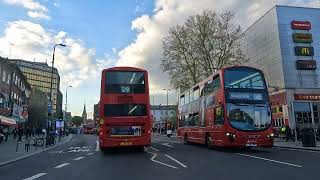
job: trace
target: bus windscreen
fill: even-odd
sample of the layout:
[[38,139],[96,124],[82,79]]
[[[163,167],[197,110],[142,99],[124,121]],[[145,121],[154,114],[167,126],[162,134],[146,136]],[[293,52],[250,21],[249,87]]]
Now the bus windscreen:
[[104,113],[105,117],[115,117],[132,116],[145,116],[147,115],[147,111],[146,106],[145,104],[105,104],[104,107]]
[[229,68],[231,69],[227,69],[224,74],[224,83],[226,88],[235,88],[240,89],[244,88],[253,89],[266,89],[265,83],[264,82],[263,75],[258,71],[254,69],[250,68]]
[[108,71],[106,74],[106,82],[105,93],[108,94],[142,94],[146,92],[145,83],[145,77],[144,72],[137,72],[127,71],[129,72],[121,71]]

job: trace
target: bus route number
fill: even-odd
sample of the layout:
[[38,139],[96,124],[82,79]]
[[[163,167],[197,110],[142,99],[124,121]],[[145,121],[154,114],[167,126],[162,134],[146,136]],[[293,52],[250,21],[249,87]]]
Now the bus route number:
[[121,92],[124,93],[129,93],[130,91],[130,87],[128,86],[121,86]]

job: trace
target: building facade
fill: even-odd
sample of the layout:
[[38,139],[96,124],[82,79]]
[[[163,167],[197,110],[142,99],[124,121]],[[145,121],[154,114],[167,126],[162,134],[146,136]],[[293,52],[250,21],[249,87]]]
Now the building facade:
[[93,119],[96,127],[97,125],[98,127],[99,121],[99,102],[98,104],[94,104],[94,108]]
[[[49,98],[51,86],[51,75],[52,69],[47,63],[35,62],[17,59],[10,59],[10,61],[18,66],[27,79],[28,83],[30,84],[32,88],[37,88],[48,95]],[[53,101],[52,109],[52,113],[55,114],[58,112],[56,111],[61,109],[61,113],[62,111],[62,98],[58,97],[59,96],[60,82],[60,76],[56,68],[54,68],[53,71],[52,78],[53,76],[52,83],[52,103]]]
[[259,68],[263,71],[269,86],[270,99],[272,108],[274,127],[280,127],[287,124],[298,133],[302,128],[313,127],[317,128],[319,126],[320,110],[320,70],[317,66],[320,56],[320,9],[314,8],[291,7],[285,6],[275,6],[246,30],[244,33],[243,48],[249,59],[248,65]]
[[16,65],[11,63],[8,59],[0,57],[0,124],[11,125],[19,124],[20,123],[24,123],[28,118],[28,112],[27,110],[28,100],[31,91],[31,87],[27,81],[27,79]]
[[172,127],[176,127],[177,110],[177,106],[175,105],[152,105],[151,108],[151,114],[153,118],[153,128],[158,130],[164,128],[166,128],[166,123],[167,125],[169,121],[171,123],[170,126]]

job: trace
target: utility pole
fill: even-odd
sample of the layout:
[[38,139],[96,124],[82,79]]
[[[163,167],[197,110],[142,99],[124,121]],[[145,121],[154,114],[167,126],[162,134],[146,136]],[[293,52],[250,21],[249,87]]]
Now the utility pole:
[[167,112],[166,125],[165,129],[167,130],[167,123],[169,119],[169,109],[168,98],[168,94],[171,89],[167,88],[162,89],[165,90],[167,93]]

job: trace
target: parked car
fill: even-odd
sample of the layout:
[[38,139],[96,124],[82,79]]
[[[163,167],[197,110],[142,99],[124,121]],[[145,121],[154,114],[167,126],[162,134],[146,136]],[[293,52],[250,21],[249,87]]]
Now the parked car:
[[78,130],[78,128],[70,128],[70,132],[73,134],[77,134]]

